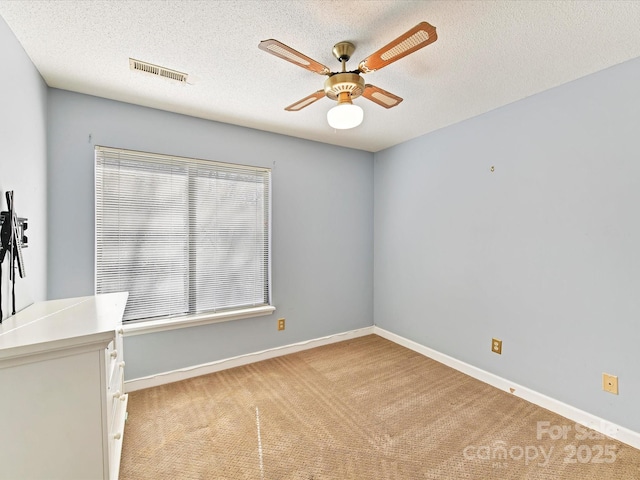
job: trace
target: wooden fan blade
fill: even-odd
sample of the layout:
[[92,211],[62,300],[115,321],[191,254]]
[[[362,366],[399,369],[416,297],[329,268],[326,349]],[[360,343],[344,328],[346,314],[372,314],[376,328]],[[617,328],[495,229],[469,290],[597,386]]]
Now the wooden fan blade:
[[298,111],[304,108],[325,96],[324,90],[320,90],[285,108],[286,111]]
[[291,48],[288,46],[274,39],[269,39],[259,43],[258,47],[262,50],[313,72],[323,75],[328,75],[330,72],[329,68]]
[[424,47],[436,41],[437,39],[436,28],[426,22],[421,22],[413,28],[402,35],[371,55],[361,62],[358,67],[361,73],[368,73],[382,68]]
[[403,99],[391,93],[380,88],[370,84],[366,84],[365,88],[362,94],[362,96],[374,102],[383,107],[388,109],[396,106],[403,101]]

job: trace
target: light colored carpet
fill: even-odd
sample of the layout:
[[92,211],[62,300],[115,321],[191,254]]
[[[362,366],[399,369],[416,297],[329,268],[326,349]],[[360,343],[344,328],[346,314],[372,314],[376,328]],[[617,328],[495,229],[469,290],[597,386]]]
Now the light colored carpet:
[[[640,479],[640,451],[576,425],[569,420],[481,382],[380,337],[371,335],[130,394],[120,476],[122,480],[200,479],[311,480],[339,479],[578,479],[583,480]],[[567,438],[552,439],[550,435],[564,430]]]

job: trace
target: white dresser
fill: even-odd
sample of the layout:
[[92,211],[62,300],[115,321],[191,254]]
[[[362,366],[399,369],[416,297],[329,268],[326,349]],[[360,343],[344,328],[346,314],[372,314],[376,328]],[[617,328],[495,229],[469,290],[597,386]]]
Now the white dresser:
[[0,326],[0,479],[20,480],[33,479],[83,479],[117,479],[119,467],[127,400],[124,390],[124,363],[122,353],[122,318],[128,293],[111,294],[58,300],[36,303],[4,321]]

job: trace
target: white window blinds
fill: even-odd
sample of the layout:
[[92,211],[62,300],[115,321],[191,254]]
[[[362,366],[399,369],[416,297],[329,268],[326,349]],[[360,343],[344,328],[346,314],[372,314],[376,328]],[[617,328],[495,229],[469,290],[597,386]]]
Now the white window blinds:
[[270,305],[270,170],[266,169],[102,147],[96,147],[96,293],[130,292],[124,320],[136,320]]

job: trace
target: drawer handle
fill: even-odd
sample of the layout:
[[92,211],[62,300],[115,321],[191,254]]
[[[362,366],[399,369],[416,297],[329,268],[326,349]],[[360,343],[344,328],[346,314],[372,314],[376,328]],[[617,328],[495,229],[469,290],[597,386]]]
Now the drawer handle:
[[113,438],[117,440],[121,439],[122,435],[121,432],[119,432],[115,434],[114,433]]
[[118,354],[117,350],[113,350],[110,354],[110,355],[112,358],[116,358]]
[[125,361],[123,361],[119,363],[119,367],[122,368],[126,367],[125,366]]
[[117,391],[113,394],[113,398],[116,398],[117,399],[121,397],[122,395],[122,394],[119,390]]
[[126,394],[122,394],[119,399],[123,402],[127,399],[127,395]]

